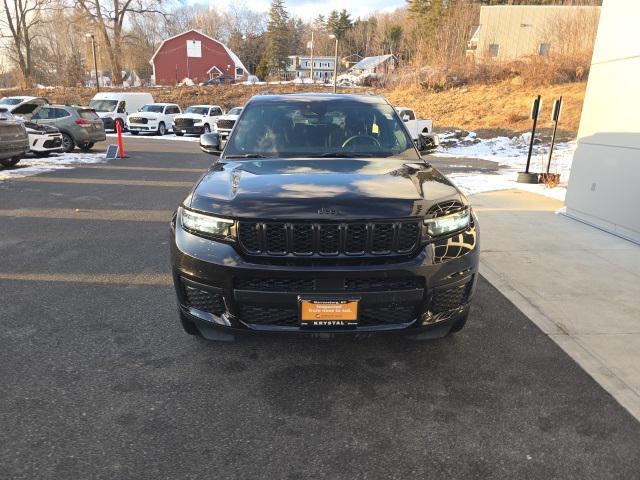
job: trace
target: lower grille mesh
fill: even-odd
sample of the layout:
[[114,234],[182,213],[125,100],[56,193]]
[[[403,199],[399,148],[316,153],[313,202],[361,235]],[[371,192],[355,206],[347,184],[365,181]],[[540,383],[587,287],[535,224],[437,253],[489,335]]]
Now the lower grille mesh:
[[339,279],[335,282],[335,286],[323,288],[320,280],[312,279],[290,278],[249,278],[237,279],[235,283],[235,288],[243,290],[292,292],[328,291],[330,290],[345,291],[385,291],[419,289],[423,289],[425,282],[423,277],[412,277],[368,278],[349,278]]
[[[243,305],[240,308],[240,314],[241,318],[245,323],[264,326],[266,325],[274,326],[299,327],[298,314],[296,308],[286,308]],[[397,304],[389,304],[383,307],[362,307],[359,319],[359,326],[373,326],[409,323],[415,319],[417,315],[417,310],[416,306],[409,306]]]
[[189,285],[185,285],[184,290],[187,306],[210,313],[217,315],[221,315],[225,311],[225,307],[222,293],[218,293],[193,287]]
[[466,284],[444,290],[434,292],[431,302],[430,309],[433,313],[438,313],[457,308],[468,302],[467,301],[473,284],[470,282]]

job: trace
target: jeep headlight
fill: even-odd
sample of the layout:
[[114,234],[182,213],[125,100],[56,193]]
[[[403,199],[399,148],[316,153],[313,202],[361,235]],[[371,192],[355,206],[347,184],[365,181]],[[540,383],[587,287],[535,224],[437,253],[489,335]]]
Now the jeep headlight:
[[234,239],[234,221],[232,220],[216,217],[195,212],[182,207],[179,213],[182,225],[186,230],[198,235],[217,238],[230,239]]
[[463,230],[467,228],[470,224],[471,215],[471,211],[468,207],[463,210],[451,214],[424,220],[428,233],[430,237],[436,237]]

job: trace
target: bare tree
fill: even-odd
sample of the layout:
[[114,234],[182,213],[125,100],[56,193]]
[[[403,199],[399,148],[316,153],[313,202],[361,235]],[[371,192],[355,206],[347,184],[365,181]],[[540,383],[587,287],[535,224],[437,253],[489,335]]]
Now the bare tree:
[[4,39],[9,39],[9,55],[17,66],[20,74],[20,84],[24,87],[30,86],[33,80],[33,48],[38,26],[43,23],[42,14],[43,10],[49,6],[51,0],[2,0],[4,8],[4,13],[0,18],[0,33]]
[[125,22],[128,17],[137,15],[154,14],[165,15],[161,8],[163,0],[73,0],[75,7],[84,12],[91,21],[101,38],[103,47],[108,57],[112,75],[112,82],[116,85],[122,84],[122,61],[123,43],[125,36]]

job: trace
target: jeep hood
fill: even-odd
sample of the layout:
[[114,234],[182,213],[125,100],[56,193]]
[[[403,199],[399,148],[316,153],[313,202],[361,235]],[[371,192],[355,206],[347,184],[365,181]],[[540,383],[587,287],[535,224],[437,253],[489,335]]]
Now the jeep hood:
[[464,200],[453,184],[434,168],[417,159],[413,161],[383,158],[379,159],[275,159],[217,163],[203,177],[184,202],[187,207],[208,213],[235,218],[288,219],[307,219],[311,220],[395,218],[418,217],[423,216],[430,206],[438,202],[451,199]]

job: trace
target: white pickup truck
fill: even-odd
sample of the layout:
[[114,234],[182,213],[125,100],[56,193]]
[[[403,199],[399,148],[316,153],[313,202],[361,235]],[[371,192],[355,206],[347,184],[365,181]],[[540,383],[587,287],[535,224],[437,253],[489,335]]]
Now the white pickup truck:
[[419,119],[415,114],[414,110],[406,107],[395,107],[395,108],[411,135],[413,140],[417,140],[420,133],[428,134],[432,133],[433,127],[433,122],[429,119]]

